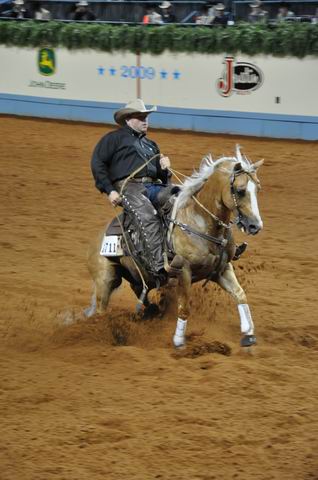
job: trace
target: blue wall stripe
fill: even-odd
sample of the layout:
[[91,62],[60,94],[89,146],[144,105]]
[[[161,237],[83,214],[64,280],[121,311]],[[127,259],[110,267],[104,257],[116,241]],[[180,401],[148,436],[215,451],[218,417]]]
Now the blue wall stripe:
[[[281,138],[291,138],[307,140],[318,140],[318,117],[312,116],[268,114],[253,112],[244,112],[209,110],[165,107],[158,106],[158,112],[151,119],[151,126],[156,128],[193,130],[199,132],[222,133]],[[114,124],[113,117],[113,111],[119,108],[124,104],[119,103],[56,99],[31,96],[0,94],[0,112],[4,114],[10,114],[83,121]]]

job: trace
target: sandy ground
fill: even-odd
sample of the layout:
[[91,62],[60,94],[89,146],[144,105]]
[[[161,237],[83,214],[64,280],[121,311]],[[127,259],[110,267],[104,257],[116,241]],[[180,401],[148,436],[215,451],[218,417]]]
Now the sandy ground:
[[[107,317],[83,321],[81,312],[89,304],[92,286],[86,267],[86,247],[113,213],[106,200],[95,188],[90,174],[89,161],[93,147],[108,127],[2,116],[0,120],[1,128],[0,210],[1,214],[0,407],[1,417],[0,480],[213,480],[314,480],[318,480],[318,399],[317,362],[318,336],[317,309],[317,174],[318,143],[156,131],[149,134],[172,159],[174,168],[188,174],[210,150],[215,156],[233,153],[237,141],[253,161],[264,158],[266,162],[259,173],[263,185],[259,201],[265,228],[261,234],[250,239],[248,252],[235,265],[238,278],[246,291],[255,322],[258,342],[253,355],[243,353],[239,346],[239,320],[236,307],[230,298],[212,283],[204,288],[199,284],[192,289],[192,311],[189,324],[190,346],[182,355],[176,355],[170,343],[176,317],[172,306],[164,318],[140,322],[134,316],[135,299],[127,284],[114,294]],[[231,349],[231,354],[207,353],[203,345],[214,340]],[[124,337],[126,346],[115,345],[118,332]]]

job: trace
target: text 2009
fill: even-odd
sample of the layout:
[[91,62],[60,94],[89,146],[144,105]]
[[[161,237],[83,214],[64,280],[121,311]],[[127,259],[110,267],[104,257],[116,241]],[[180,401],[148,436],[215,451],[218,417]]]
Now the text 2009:
[[150,80],[154,78],[156,73],[154,68],[152,67],[138,66],[130,66],[122,65],[121,68],[121,77],[126,78],[130,78],[134,79],[139,78],[144,79],[148,79]]

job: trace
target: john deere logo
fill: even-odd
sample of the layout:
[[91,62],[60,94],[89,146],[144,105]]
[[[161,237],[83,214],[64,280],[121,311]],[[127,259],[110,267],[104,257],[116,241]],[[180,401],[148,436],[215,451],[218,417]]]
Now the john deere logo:
[[45,76],[49,76],[54,74],[56,69],[55,54],[53,49],[47,48],[43,48],[39,50],[38,57],[38,67],[41,74]]

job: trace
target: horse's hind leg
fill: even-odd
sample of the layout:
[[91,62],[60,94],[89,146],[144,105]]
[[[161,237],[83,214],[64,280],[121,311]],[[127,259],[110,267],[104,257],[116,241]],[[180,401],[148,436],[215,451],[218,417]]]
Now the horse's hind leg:
[[108,305],[112,292],[121,285],[122,281],[119,271],[118,266],[113,264],[109,262],[105,271],[100,274],[95,281],[96,291],[96,295],[97,313],[104,313]]
[[91,308],[86,310],[87,316],[91,316],[96,312],[100,314],[105,312],[112,292],[119,287],[122,281],[120,270],[120,266],[116,264],[104,257],[100,257],[98,264],[94,266],[99,268],[90,268],[90,272],[93,278],[95,285],[95,293],[93,296]]
[[249,307],[247,300],[246,295],[244,291],[240,285],[237,279],[232,265],[229,263],[226,268],[224,272],[220,277],[218,281],[218,284],[233,297],[237,304],[238,309],[240,317],[241,332],[242,332],[241,346],[246,347],[250,347],[256,343],[256,338],[254,334],[254,325]]

